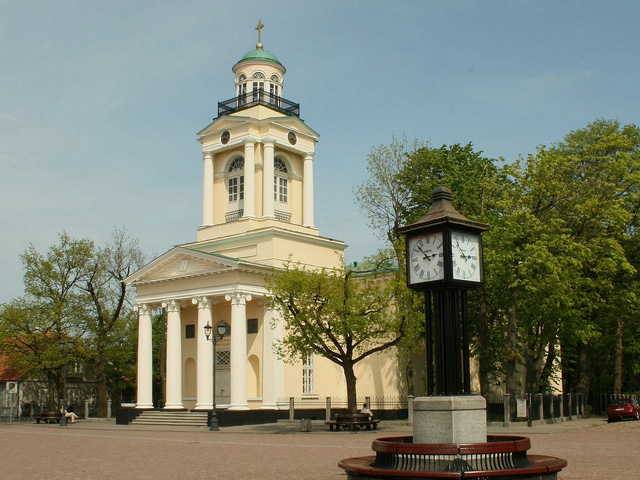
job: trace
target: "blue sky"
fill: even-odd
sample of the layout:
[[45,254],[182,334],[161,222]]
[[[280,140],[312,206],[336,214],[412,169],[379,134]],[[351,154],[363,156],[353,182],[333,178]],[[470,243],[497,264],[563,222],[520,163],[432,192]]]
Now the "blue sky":
[[257,20],[264,22],[263,45],[286,66],[284,97],[301,104],[301,117],[321,135],[315,156],[316,222],[322,235],[346,241],[348,262],[373,253],[381,244],[354,203],[353,190],[366,176],[366,157],[372,147],[390,143],[393,137],[427,140],[433,145],[471,142],[487,156],[511,161],[601,117],[640,125],[640,33],[640,1],[543,0],[477,1],[394,0],[252,1],[24,1],[0,0],[0,303],[22,294],[21,252],[31,243],[44,252],[61,231],[104,244],[115,226],[127,228],[151,258],[177,244],[193,241],[201,220],[202,156],[196,133],[211,122],[217,111],[217,102],[234,96],[232,65],[255,46]]

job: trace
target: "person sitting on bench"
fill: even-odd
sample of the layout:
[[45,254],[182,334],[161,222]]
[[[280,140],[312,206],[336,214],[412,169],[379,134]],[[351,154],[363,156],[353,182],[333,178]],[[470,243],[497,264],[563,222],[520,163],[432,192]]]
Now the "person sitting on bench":
[[367,403],[364,403],[360,413],[369,415],[368,416],[368,420],[372,420],[373,418],[373,413],[368,407]]
[[60,413],[65,415],[65,416],[70,423],[76,423],[76,421],[78,417],[73,411],[70,411],[64,410],[62,406],[60,409]]

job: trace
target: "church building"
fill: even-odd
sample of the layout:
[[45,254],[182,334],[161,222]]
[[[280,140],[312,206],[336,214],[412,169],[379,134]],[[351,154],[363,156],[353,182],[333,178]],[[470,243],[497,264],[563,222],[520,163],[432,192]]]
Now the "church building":
[[[202,224],[197,228],[197,241],[174,247],[126,279],[127,284],[135,288],[138,317],[137,409],[153,409],[152,372],[152,312],[162,307],[166,310],[166,390],[164,410],[211,410],[213,402],[213,350],[205,334],[205,325],[215,326],[223,321],[230,326],[229,334],[216,345],[215,372],[216,406],[233,410],[286,408],[289,397],[314,398],[347,397],[342,369],[326,359],[310,355],[297,365],[286,364],[274,354],[273,343],[285,336],[278,312],[269,307],[264,278],[290,260],[314,268],[342,268],[345,243],[321,236],[314,222],[314,180],[315,148],[319,135],[300,118],[300,105],[285,98],[285,67],[274,55],[263,49],[260,36],[263,25],[258,23],[258,44],[232,67],[234,96],[218,104],[217,118],[198,133],[203,155]],[[396,363],[391,354],[371,356],[357,368],[359,395],[398,396],[400,392]]]

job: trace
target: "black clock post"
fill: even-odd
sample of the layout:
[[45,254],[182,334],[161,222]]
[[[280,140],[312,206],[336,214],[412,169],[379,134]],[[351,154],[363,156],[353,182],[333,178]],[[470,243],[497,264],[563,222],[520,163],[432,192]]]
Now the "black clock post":
[[415,398],[413,402],[413,436],[380,438],[373,442],[374,456],[341,459],[338,466],[346,471],[348,479],[408,480],[453,478],[543,480],[557,480],[557,475],[568,463],[562,459],[539,455],[526,455],[531,443],[527,437],[486,434],[486,401],[479,395],[471,395],[469,365],[469,338],[467,300],[467,290],[480,287],[483,281],[481,233],[489,229],[487,225],[470,220],[456,211],[451,202],[451,191],[440,186],[433,191],[433,204],[428,213],[418,221],[399,230],[406,238],[408,287],[425,292],[425,306],[428,396]]
[[482,286],[483,280],[481,232],[488,230],[488,225],[468,219],[453,207],[451,190],[439,186],[432,192],[432,205],[427,214],[416,222],[399,229],[399,233],[406,235],[406,255],[407,283],[409,288],[425,293],[425,314],[427,385],[427,395],[470,395],[469,340],[467,290]]

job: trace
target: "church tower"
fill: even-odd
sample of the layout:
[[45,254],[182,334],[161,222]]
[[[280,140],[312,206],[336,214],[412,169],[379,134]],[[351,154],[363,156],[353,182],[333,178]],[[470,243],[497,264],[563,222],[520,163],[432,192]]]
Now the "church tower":
[[[320,238],[314,223],[314,151],[319,135],[300,119],[300,105],[284,97],[284,78],[286,70],[276,56],[264,49],[261,40],[262,22],[258,26],[258,42],[255,49],[244,55],[233,67],[235,96],[218,104],[218,117],[198,134],[202,146],[204,163],[203,186],[202,223],[198,230],[197,241],[206,244],[205,249],[234,257],[238,256],[272,266],[280,266],[289,258],[311,265],[329,267],[338,266],[334,251],[344,249],[343,243]],[[301,244],[296,246],[281,240],[284,232]],[[260,246],[265,246],[265,241],[274,244],[261,251]],[[241,238],[251,233],[251,241],[246,241]],[[256,245],[256,251],[246,249],[250,245]]]

